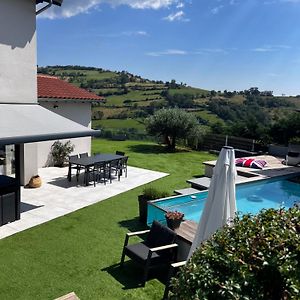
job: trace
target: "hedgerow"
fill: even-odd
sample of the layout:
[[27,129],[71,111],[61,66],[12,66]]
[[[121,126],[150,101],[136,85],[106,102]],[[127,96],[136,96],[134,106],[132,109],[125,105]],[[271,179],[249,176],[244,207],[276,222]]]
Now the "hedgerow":
[[250,215],[236,216],[233,227],[226,226],[223,230],[218,231],[195,252],[187,264],[177,274],[171,283],[171,299],[242,299],[246,300],[255,299],[300,299],[300,210],[298,205],[291,208],[277,210],[273,209],[265,210],[256,216]]

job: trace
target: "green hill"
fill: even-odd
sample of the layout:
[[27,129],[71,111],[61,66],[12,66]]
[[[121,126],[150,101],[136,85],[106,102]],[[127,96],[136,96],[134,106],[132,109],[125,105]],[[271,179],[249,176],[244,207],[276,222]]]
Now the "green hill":
[[256,87],[243,91],[220,91],[216,92],[188,86],[184,83],[179,84],[173,79],[168,82],[158,81],[143,78],[125,71],[113,71],[100,68],[76,66],[49,66],[38,68],[38,72],[56,76],[75,85],[105,97],[106,102],[93,107],[93,127],[102,128],[116,132],[134,132],[145,133],[143,119],[152,114],[158,109],[165,107],[178,107],[186,110],[198,117],[199,123],[215,133],[226,133],[251,138],[264,133],[264,129],[268,127],[291,112],[300,107],[300,97],[276,97],[269,91],[259,91]]

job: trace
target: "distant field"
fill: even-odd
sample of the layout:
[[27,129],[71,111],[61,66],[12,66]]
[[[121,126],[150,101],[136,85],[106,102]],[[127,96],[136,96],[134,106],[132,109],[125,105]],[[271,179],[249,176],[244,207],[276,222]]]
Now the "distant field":
[[223,120],[216,115],[212,113],[209,111],[204,110],[202,111],[194,112],[195,115],[209,122],[209,124],[212,124],[218,122],[223,122]]
[[113,78],[118,76],[116,73],[112,72],[102,72],[95,70],[80,70],[62,69],[55,69],[55,74],[59,76],[64,76],[64,74],[69,73],[69,74],[76,73],[81,73],[85,75],[86,76],[81,76],[79,77],[86,80],[95,79],[100,80],[109,78]]
[[140,132],[145,132],[145,125],[140,121],[136,119],[108,119],[106,120],[97,120],[92,122],[92,125],[94,128],[99,126],[103,127],[107,129],[115,130],[122,129],[128,129],[133,128]]
[[199,94],[208,95],[209,93],[209,91],[202,89],[190,87],[182,87],[179,89],[169,89],[169,93],[172,94],[190,94],[195,95]]
[[[109,105],[123,105],[123,104],[125,100],[140,101],[154,100],[159,97],[160,99],[160,95],[156,94],[157,95],[150,95],[148,94],[144,91],[137,91],[133,90],[135,91],[130,91],[129,93],[122,95],[114,95],[106,97],[107,101],[106,104]],[[150,91],[153,92],[155,91]]]
[[125,107],[117,108],[110,108],[102,106],[98,107],[93,107],[93,111],[102,111],[104,113],[103,118],[104,119],[108,118],[113,117],[123,112],[129,111],[127,110],[129,109]]

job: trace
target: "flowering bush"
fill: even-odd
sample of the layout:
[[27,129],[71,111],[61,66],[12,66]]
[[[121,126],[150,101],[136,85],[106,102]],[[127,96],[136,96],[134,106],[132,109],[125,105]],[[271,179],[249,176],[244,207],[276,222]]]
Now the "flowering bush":
[[290,299],[299,299],[300,291],[300,209],[298,205],[292,208],[277,210],[273,209],[265,210],[255,216],[250,215],[236,216],[233,227],[226,227],[216,233],[195,252],[188,263],[178,272],[177,277],[172,280],[171,288],[173,293],[170,299],[242,299],[247,300],[254,299],[258,300],[267,299],[281,300]]
[[166,218],[172,220],[179,220],[183,218],[184,216],[184,214],[180,212],[176,211],[168,211],[165,215]]

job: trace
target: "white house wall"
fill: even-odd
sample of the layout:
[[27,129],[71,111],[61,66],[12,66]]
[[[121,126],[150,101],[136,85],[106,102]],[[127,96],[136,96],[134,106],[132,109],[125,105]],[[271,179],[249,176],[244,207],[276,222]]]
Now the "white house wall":
[[[13,103],[11,105],[29,103],[37,104],[37,91],[36,68],[37,63],[36,56],[36,16],[35,12],[36,6],[35,1],[31,0],[0,0],[0,103]],[[37,173],[37,156],[35,155],[37,150],[37,145],[21,145],[22,153],[20,157],[21,169],[22,169],[21,178],[21,183],[27,183],[31,177]],[[16,126],[18,126],[18,120],[16,120]]]
[[[91,128],[91,103],[78,103],[70,102],[72,103],[58,102],[48,102],[40,101],[40,105],[60,115],[78,123],[84,126]],[[51,165],[51,157],[50,155],[51,147],[54,142],[55,141],[39,142],[38,145],[38,167],[43,167]],[[88,152],[90,155],[91,149],[91,137],[84,137],[80,138],[76,138],[64,140],[60,140],[63,142],[70,140],[75,147],[73,154]]]
[[37,103],[36,59],[36,30],[35,1],[31,0],[0,0],[0,88],[0,103]]

